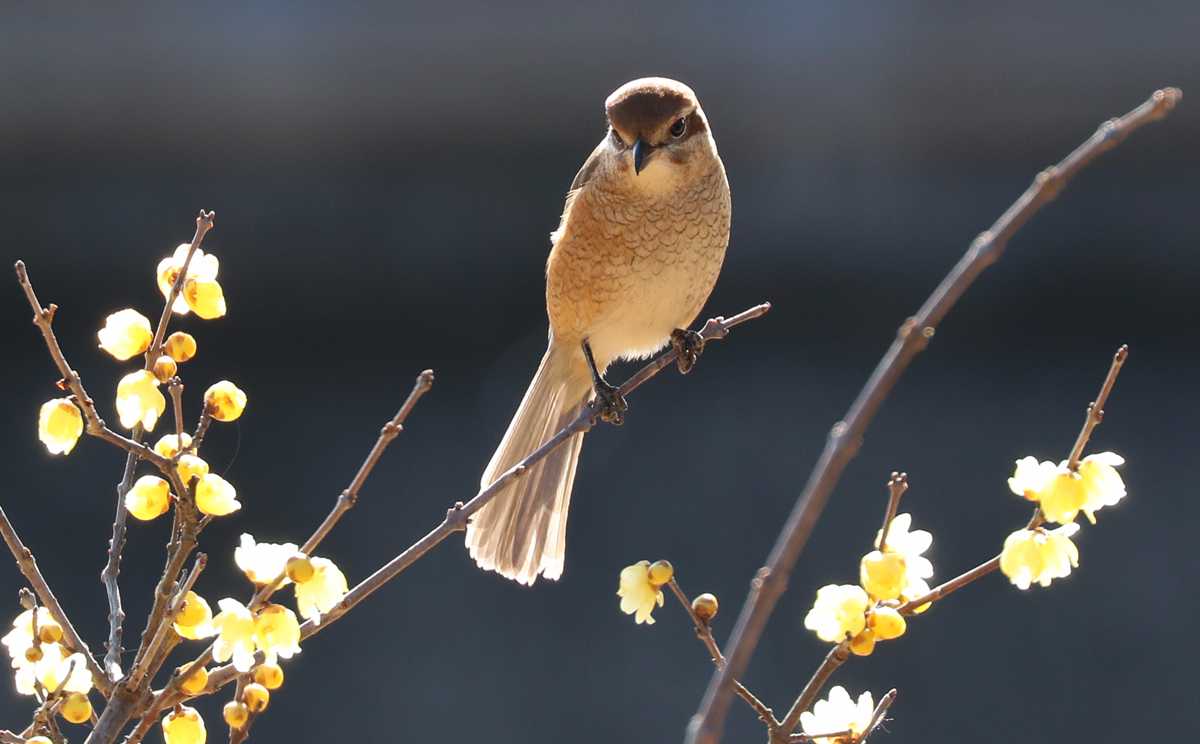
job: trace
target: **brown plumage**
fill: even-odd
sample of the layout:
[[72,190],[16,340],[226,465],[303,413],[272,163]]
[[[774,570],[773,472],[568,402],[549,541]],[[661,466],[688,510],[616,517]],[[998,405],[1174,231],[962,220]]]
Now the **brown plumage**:
[[[503,439],[480,481],[484,488],[569,422],[589,399],[593,387],[580,343],[587,338],[601,372],[614,360],[644,358],[666,345],[675,328],[686,328],[698,314],[715,284],[729,238],[730,200],[727,180],[704,114],[690,87],[665,78],[644,78],[623,85],[605,101],[610,130],[583,165],[572,184],[547,263],[547,310],[550,322],[549,347]],[[540,574],[554,580],[562,574],[569,501],[583,438],[581,433],[539,463],[472,517],[465,543],[479,566],[528,585]]]

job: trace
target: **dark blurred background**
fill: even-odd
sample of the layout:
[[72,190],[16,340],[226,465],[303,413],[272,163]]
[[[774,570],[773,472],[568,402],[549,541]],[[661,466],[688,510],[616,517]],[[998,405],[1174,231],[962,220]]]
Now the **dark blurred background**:
[[[231,558],[239,534],[300,543],[332,504],[421,368],[434,367],[439,380],[366,487],[361,504],[322,547],[356,582],[433,526],[452,502],[469,498],[544,348],[543,264],[569,181],[603,131],[602,99],[624,80],[657,73],[689,81],[705,104],[732,182],[735,220],[727,264],[705,316],[772,301],[776,310],[709,351],[693,376],[665,375],[634,395],[627,425],[589,434],[575,493],[565,578],[527,590],[475,569],[456,536],[304,649],[253,736],[262,741],[678,742],[712,671],[680,608],[668,604],[648,628],[617,611],[617,573],[636,559],[670,558],[685,590],[719,595],[721,641],[824,442],[891,338],[976,234],[991,223],[1041,169],[1164,84],[1194,95],[1200,15],[1192,2],[1122,4],[719,2],[584,5],[447,2],[429,6],[263,2],[181,10],[108,4],[70,14],[9,4],[0,19],[0,205],[5,261],[25,258],[43,301],[62,305],[55,324],[70,358],[110,420],[120,365],[94,347],[104,315],[130,305],[157,319],[156,261],[190,237],[198,208],[216,209],[216,227],[204,245],[218,255],[230,313],[221,322],[178,321],[199,338],[199,356],[183,368],[190,417],[208,383],[227,376],[250,393],[247,415],[209,436],[206,457],[238,487],[246,507],[203,535],[212,561],[198,588],[211,599],[248,594]],[[1004,485],[1016,457],[1064,458],[1118,343],[1133,350],[1093,446],[1125,454],[1129,498],[1077,538],[1083,565],[1066,581],[1022,594],[995,575],[912,623],[908,634],[836,675],[852,692],[901,690],[884,742],[1186,740],[1194,736],[1198,492],[1187,464],[1197,455],[1198,114],[1187,98],[1175,114],[1104,157],[1029,225],[954,311],[886,405],[825,511],[745,681],[779,711],[787,707],[826,650],[801,624],[818,585],[855,581],[858,560],[879,524],[888,471],[906,469],[913,485],[904,507],[936,535],[931,555],[943,580],[993,555],[1028,510]],[[0,295],[3,346],[0,498],[92,648],[102,652],[106,609],[99,580],[122,455],[90,440],[65,459],[48,456],[35,437],[37,405],[54,395],[55,374],[14,281]],[[136,645],[167,535],[163,521],[131,525],[122,574],[128,645]],[[1,682],[0,725],[20,728],[32,706]],[[761,741],[761,726],[736,703],[727,741]],[[14,615],[20,574],[0,562],[0,586]],[[229,694],[201,703],[214,741],[225,736],[218,710]]]

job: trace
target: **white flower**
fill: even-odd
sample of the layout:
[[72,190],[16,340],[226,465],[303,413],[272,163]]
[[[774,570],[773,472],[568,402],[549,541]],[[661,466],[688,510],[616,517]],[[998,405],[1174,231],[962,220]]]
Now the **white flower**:
[[805,617],[804,624],[806,628],[814,631],[821,640],[833,643],[837,643],[857,635],[866,627],[866,610],[870,603],[867,593],[862,587],[855,585],[825,585],[818,590],[814,604]]
[[219,634],[213,645],[213,657],[219,663],[224,663],[232,658],[235,669],[240,672],[249,672],[253,665],[256,648],[255,633],[255,621],[249,609],[234,598],[224,598],[217,603],[221,611],[213,620],[212,624]]
[[[803,712],[800,719],[802,730],[810,737],[815,737],[816,744],[846,744],[855,740],[865,732],[870,723],[874,710],[874,702],[870,691],[863,692],[855,703],[843,686],[834,686],[830,691],[827,700],[818,700],[814,706],[812,712]],[[837,733],[850,731],[850,736],[829,737],[820,735]]]
[[298,610],[301,617],[319,623],[322,614],[329,612],[344,597],[348,590],[348,584],[345,576],[332,561],[319,557],[309,559],[314,570],[311,578],[296,584],[295,591]]
[[299,547],[293,543],[276,544],[268,543],[257,543],[251,534],[246,533],[241,535],[241,544],[235,551],[235,563],[251,581],[260,586],[269,584],[282,575],[284,576],[281,586],[291,583],[286,577],[286,568],[288,560],[297,554]]

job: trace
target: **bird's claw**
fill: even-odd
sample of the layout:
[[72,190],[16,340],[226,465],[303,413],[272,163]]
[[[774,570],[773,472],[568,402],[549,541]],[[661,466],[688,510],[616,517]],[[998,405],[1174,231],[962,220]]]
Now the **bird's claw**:
[[617,388],[601,380],[594,383],[594,397],[589,404],[593,413],[593,417],[610,424],[618,426],[622,425],[624,421],[624,415],[628,410],[628,404]]
[[677,355],[676,360],[677,368],[681,374],[688,374],[694,367],[704,349],[705,343],[704,338],[698,333],[694,331],[681,329],[674,329],[671,334],[671,345]]

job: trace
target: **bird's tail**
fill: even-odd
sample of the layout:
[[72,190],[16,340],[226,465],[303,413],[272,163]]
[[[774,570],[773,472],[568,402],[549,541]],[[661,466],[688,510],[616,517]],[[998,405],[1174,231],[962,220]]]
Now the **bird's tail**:
[[[563,571],[569,501],[584,434],[578,433],[531,468],[472,516],[466,532],[466,544],[472,558],[485,570],[491,570],[523,584],[532,584],[540,573],[547,579],[558,579]],[[588,399],[591,388],[590,375],[580,351],[573,349],[551,343],[503,438],[480,480],[483,489],[571,422]]]

